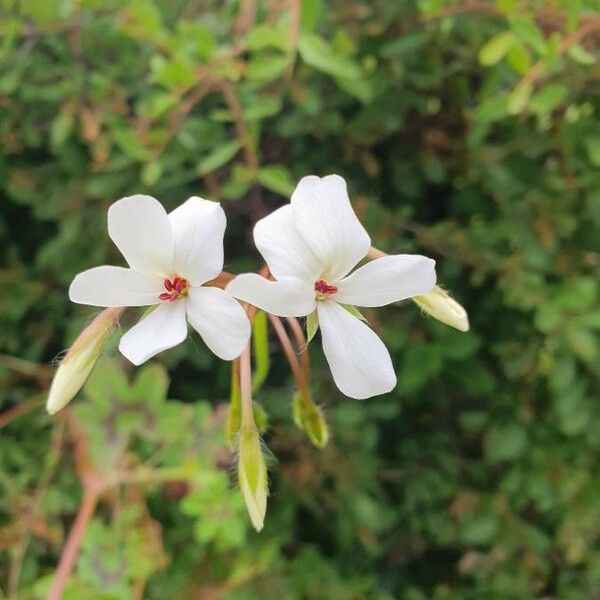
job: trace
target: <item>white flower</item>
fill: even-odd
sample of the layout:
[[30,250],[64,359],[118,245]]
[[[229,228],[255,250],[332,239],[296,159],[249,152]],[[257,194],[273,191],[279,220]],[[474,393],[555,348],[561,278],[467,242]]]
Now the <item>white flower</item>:
[[355,313],[354,307],[377,307],[429,292],[435,284],[435,261],[420,255],[390,255],[370,262],[349,273],[366,256],[371,244],[369,236],[357,218],[350,203],[344,179],[334,174],[323,178],[309,176],[302,179],[293,193],[290,204],[279,209],[258,222],[254,229],[254,240],[276,281],[270,281],[256,274],[244,274],[235,278],[225,289],[234,296],[278,316],[305,316],[316,310],[322,337],[323,348],[337,386],[346,396],[361,399],[391,391],[396,386],[396,378],[388,351],[380,339]]
[[158,353],[183,342],[187,335],[186,318],[211,350],[222,359],[230,360],[240,355],[248,342],[250,331],[249,321],[241,305],[224,290],[201,285],[221,274],[223,266],[223,238],[227,219],[219,203],[193,197],[168,214],[156,199],[145,195],[134,195],[115,202],[108,210],[108,232],[131,268],[100,266],[83,272],[76,276],[69,289],[70,300],[77,303],[105,307],[128,306],[155,306],[120,339],[120,352],[133,363],[139,365]]

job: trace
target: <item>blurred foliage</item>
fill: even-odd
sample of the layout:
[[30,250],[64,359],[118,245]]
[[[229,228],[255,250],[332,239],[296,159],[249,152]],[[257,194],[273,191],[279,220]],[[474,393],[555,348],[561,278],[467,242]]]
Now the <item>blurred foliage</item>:
[[[0,598],[44,598],[90,473],[104,484],[64,598],[73,600],[148,598],[305,599],[600,598],[600,407],[599,402],[600,131],[598,92],[598,0],[423,0],[396,2],[297,0],[241,1],[143,0],[2,0],[0,7],[0,391]],[[300,176],[342,173],[375,245],[389,252],[419,251],[438,258],[439,279],[469,311],[473,332],[463,335],[421,316],[414,305],[367,315],[393,352],[400,383],[393,394],[363,402],[345,400],[333,387],[316,339],[313,345],[314,397],[324,408],[332,432],[328,447],[319,451],[292,425],[292,384],[274,339],[269,377],[256,396],[271,416],[266,441],[279,461],[271,473],[272,494],[264,533],[251,533],[240,497],[231,487],[222,402],[228,398],[229,368],[192,339],[131,375],[116,356],[98,366],[81,399],[52,420],[41,409],[52,370],[47,366],[91,317],[90,310],[69,304],[65,290],[75,273],[118,257],[106,234],[106,208],[115,199],[134,192],[152,193],[170,209],[194,193],[222,201],[229,217],[225,267],[233,271],[260,267],[249,233],[254,221],[282,203]]]

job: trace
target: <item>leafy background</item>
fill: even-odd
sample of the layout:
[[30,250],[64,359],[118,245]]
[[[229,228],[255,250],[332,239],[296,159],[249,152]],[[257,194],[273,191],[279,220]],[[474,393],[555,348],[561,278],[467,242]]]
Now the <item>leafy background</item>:
[[[85,534],[65,599],[293,599],[600,598],[599,357],[600,140],[597,0],[428,0],[393,2],[298,0],[26,0],[3,0],[0,6],[0,535],[0,598],[44,598],[90,475],[109,481]],[[392,351],[400,382],[394,393],[363,402],[342,398],[331,383],[317,340],[312,346],[314,394],[326,413],[333,437],[325,451],[318,450],[294,427],[290,414],[292,382],[276,341],[272,338],[270,378],[256,396],[271,416],[265,439],[276,458],[266,528],[260,535],[251,530],[240,496],[232,486],[223,430],[230,370],[193,338],[134,372],[111,348],[72,407],[51,420],[42,408],[56,358],[91,317],[90,309],[70,304],[65,293],[73,275],[90,266],[120,260],[106,233],[106,209],[113,200],[136,191],[153,194],[170,209],[194,193],[222,201],[229,218],[225,267],[234,271],[261,267],[249,235],[253,222],[284,202],[301,175],[334,173],[346,176],[355,206],[378,247],[389,252],[422,252],[438,259],[439,279],[469,311],[473,331],[463,335],[422,316],[413,304],[367,314]]]

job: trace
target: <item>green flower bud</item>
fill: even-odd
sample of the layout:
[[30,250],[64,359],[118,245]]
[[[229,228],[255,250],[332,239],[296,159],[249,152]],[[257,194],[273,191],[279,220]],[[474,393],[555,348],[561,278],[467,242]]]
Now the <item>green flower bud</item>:
[[461,331],[465,332],[469,330],[469,323],[467,313],[463,307],[451,297],[448,293],[436,285],[431,292],[413,298],[414,302],[425,312],[429,314],[436,319],[444,323]]
[[297,392],[294,396],[292,404],[292,412],[294,421],[297,427],[305,432],[313,444],[319,448],[323,448],[327,445],[329,438],[329,429],[324,417],[321,409],[316,405],[312,399],[301,392]]
[[256,531],[261,531],[263,527],[265,518],[268,492],[268,481],[266,464],[257,428],[253,425],[241,427],[238,438],[238,483],[242,492],[250,519]]
[[106,343],[115,330],[118,319],[123,310],[122,308],[108,308],[103,311],[86,327],[75,341],[60,364],[53,379],[49,393],[46,406],[48,412],[53,415],[69,403],[83,386],[102,353]]

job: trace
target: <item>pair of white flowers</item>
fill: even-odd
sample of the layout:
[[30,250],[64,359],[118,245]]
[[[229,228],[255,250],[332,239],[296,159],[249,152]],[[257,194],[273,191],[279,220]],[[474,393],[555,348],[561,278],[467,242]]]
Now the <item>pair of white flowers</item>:
[[168,214],[156,199],[143,195],[130,196],[114,203],[108,211],[108,228],[110,236],[130,267],[100,266],[76,275],[68,293],[73,302],[105,307],[148,306],[154,307],[120,339],[119,350],[137,366],[160,352],[181,343],[187,336],[189,323],[215,355],[227,361],[238,357],[249,342],[251,326],[239,299],[280,317],[310,317],[313,323],[318,320],[324,351],[336,385],[347,396],[361,399],[388,392],[395,388],[396,378],[390,356],[383,342],[361,318],[354,307],[377,307],[430,292],[435,284],[435,261],[420,255],[397,255],[381,257],[353,270],[367,255],[371,244],[369,236],[352,209],[344,180],[335,174],[325,177],[307,176],[300,181],[291,198],[291,202],[259,221],[254,228],[254,242],[268,265],[273,281],[254,273],[238,275],[224,290],[206,284],[223,272],[223,245],[226,217],[219,203],[193,197]]

